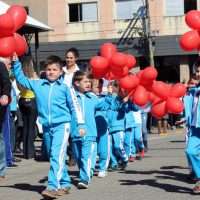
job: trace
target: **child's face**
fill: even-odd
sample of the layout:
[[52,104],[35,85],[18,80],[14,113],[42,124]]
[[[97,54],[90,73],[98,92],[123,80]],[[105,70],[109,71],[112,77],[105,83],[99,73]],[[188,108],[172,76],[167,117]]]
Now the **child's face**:
[[200,67],[199,65],[196,69],[196,79],[199,80],[200,80]]
[[62,74],[62,71],[59,65],[58,67],[58,64],[54,63],[49,65],[48,65],[45,70],[46,74],[46,78],[50,81],[54,81],[58,79]]
[[92,91],[96,94],[98,95],[101,94],[103,85],[98,81],[100,80],[93,80],[92,83]]
[[76,81],[75,84],[79,91],[80,92],[82,93],[87,92],[91,90],[91,83],[90,79],[88,79],[85,75],[81,81]]
[[107,89],[108,93],[113,93],[113,89],[112,85],[108,85]]
[[119,92],[119,87],[113,86],[112,87],[112,92],[118,94]]
[[199,82],[195,79],[191,79],[187,85],[187,87],[192,87],[197,85],[198,83]]

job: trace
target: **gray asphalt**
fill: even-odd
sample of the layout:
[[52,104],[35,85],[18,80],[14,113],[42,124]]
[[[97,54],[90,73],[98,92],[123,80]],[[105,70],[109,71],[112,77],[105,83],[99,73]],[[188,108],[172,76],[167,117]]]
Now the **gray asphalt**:
[[[98,177],[94,177],[88,189],[86,190],[79,190],[76,188],[77,178],[77,168],[72,167],[70,170],[73,184],[72,189],[70,194],[59,198],[61,200],[67,199],[74,200],[141,200],[145,199],[150,200],[180,200],[199,199],[200,196],[192,194],[192,190],[193,184],[189,183],[187,179],[188,172],[186,159],[184,153],[185,142],[184,141],[184,129],[180,129],[177,131],[171,131],[165,136],[159,136],[156,134],[150,134],[150,148],[144,159],[140,161],[131,162],[125,171],[109,172],[107,177],[100,179]],[[46,178],[49,166],[48,162],[40,162],[33,160],[23,160],[17,168],[8,169],[7,172],[6,180],[0,182],[0,200],[42,200],[40,193],[45,187]]]

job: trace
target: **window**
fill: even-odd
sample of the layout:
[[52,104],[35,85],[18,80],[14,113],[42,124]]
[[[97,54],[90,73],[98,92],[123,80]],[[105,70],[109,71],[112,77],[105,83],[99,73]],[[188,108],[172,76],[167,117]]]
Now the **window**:
[[184,0],[165,0],[165,10],[166,8],[165,12],[166,16],[179,16],[184,15]]
[[166,17],[167,16],[179,16],[183,15],[189,11],[192,10],[197,10],[197,0],[165,0]]
[[184,0],[184,13],[186,13],[191,10],[197,10],[197,0]]
[[143,1],[141,0],[116,0],[116,5],[117,19],[129,19],[133,18],[133,14],[136,13],[139,8],[143,6]]
[[93,3],[83,3],[69,4],[69,22],[82,22],[97,21],[97,3],[95,2],[91,2]]

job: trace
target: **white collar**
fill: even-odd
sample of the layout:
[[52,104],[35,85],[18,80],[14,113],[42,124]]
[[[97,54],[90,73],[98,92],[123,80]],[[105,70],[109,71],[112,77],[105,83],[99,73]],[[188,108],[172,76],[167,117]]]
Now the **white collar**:
[[67,74],[73,74],[75,72],[80,70],[77,64],[75,64],[75,68],[73,72],[69,72],[66,66],[63,67],[63,71]]

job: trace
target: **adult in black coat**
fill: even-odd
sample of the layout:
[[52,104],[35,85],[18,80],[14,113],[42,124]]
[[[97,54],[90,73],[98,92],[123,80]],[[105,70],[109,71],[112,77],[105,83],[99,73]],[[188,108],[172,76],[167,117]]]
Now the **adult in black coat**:
[[7,69],[4,63],[0,62],[0,181],[5,178],[5,170],[6,166],[5,155],[5,151],[3,135],[2,130],[2,125],[4,118],[4,117],[6,110],[7,104],[8,106],[11,90],[11,83],[9,78],[9,74]]

